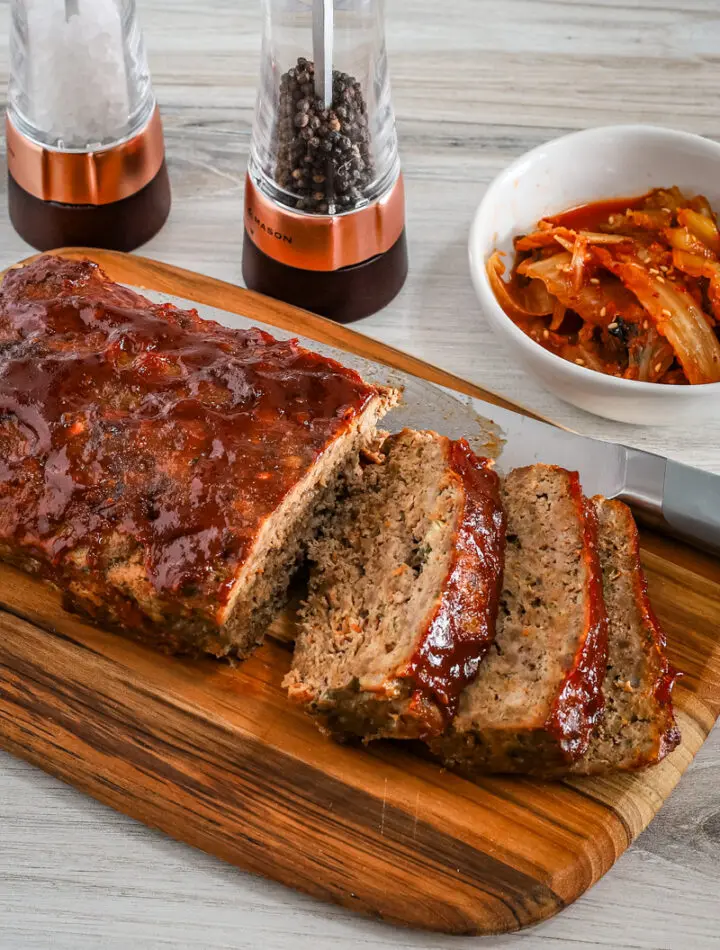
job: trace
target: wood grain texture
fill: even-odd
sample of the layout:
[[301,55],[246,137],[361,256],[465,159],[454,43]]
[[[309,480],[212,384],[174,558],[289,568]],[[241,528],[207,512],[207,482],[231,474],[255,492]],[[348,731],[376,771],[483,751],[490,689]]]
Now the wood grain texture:
[[[493,176],[522,152],[563,132],[608,122],[655,122],[719,138],[720,12],[716,1],[598,0],[387,0],[389,56],[407,190],[411,266],[407,287],[389,309],[360,323],[360,331],[436,364],[586,433],[621,440],[720,472],[720,422],[687,429],[643,429],[606,422],[564,405],[528,378],[501,348],[480,313],[467,271],[466,238],[473,210]],[[460,940],[393,930],[251,876],[152,832],[17,759],[0,753],[0,947],[4,950],[155,950],[164,947],[210,950],[266,947],[270,950],[386,950],[520,948],[624,948],[718,950],[720,911],[720,729],[716,727],[688,772],[652,824],[601,881],[561,915],[516,937]],[[257,76],[260,6],[258,0],[138,0],[157,93],[163,110],[174,203],[169,223],[144,251],[151,257],[241,283],[242,191]],[[0,263],[4,266],[30,253],[4,217],[0,222]],[[0,86],[7,80],[9,0],[0,0]],[[0,203],[5,204],[5,182],[0,175]]]
[[[715,636],[720,610],[720,565],[701,554],[645,533],[644,558],[653,603],[668,632],[670,660],[685,673],[675,697],[683,744],[661,765],[642,774],[552,783],[492,777],[475,785],[452,775],[409,746],[382,742],[367,749],[338,746],[322,736],[300,710],[291,706],[280,684],[290,662],[289,646],[270,641],[240,666],[168,658],[86,624],[62,610],[59,594],[9,567],[0,565],[0,745],[128,815],[238,866],[385,921],[454,934],[492,934],[512,931],[555,915],[600,878],[655,815],[702,744],[720,712],[720,644]],[[329,322],[228,285],[137,257],[77,249],[63,251],[68,256],[93,258],[114,280],[180,296],[276,325],[451,386],[452,377]]]

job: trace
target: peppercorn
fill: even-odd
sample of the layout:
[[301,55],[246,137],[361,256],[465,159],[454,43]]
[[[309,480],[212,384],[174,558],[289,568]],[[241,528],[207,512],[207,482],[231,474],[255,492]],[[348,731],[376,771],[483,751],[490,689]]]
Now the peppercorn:
[[314,64],[305,57],[298,57],[297,63],[280,77],[274,145],[276,153],[275,179],[278,185],[295,196],[292,206],[300,210],[323,214],[351,210],[362,201],[364,190],[372,179],[374,171],[371,155],[367,111],[360,83],[347,73],[334,69],[332,79],[333,101],[326,104],[314,94]]

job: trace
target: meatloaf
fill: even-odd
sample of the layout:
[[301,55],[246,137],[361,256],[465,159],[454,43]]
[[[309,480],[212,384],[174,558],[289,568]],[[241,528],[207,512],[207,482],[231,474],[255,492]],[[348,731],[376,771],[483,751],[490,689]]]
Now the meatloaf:
[[259,329],[233,330],[201,319],[195,311],[156,304],[109,280],[95,264],[46,256],[7,274],[0,289],[0,557],[59,586],[71,607],[169,652],[245,655],[254,647],[285,594],[291,574],[331,506],[346,474],[356,469],[360,450],[375,439],[376,422],[395,401],[398,393],[368,384],[358,374],[291,341],[279,341]]
[[503,501],[507,518],[506,566],[498,617],[496,638],[474,682],[463,693],[456,718],[443,736],[431,740],[431,747],[451,767],[465,773],[506,772],[541,773],[575,762],[586,752],[594,725],[602,710],[607,647],[607,626],[597,545],[596,509],[584,499],[577,474],[553,466],[538,465],[512,471],[503,485]]
[[460,693],[473,678],[493,638],[502,573],[505,524],[498,478],[487,459],[476,458],[465,441],[453,442],[435,433],[406,430],[387,439],[375,463],[368,466],[310,551],[312,566],[308,599],[304,608],[292,669],[286,680],[291,700],[303,704],[322,728],[338,737],[359,736],[365,739],[429,737],[442,731],[455,712]]
[[640,564],[638,532],[631,512],[624,504],[598,497],[591,499],[599,521],[599,550],[609,622],[609,645],[607,671],[603,686],[605,702],[604,714],[595,725],[587,751],[570,769],[574,774],[593,774],[616,770],[636,770],[655,764],[679,744],[680,738],[673,715],[671,692],[675,674],[665,657],[665,638],[648,600],[644,575]]

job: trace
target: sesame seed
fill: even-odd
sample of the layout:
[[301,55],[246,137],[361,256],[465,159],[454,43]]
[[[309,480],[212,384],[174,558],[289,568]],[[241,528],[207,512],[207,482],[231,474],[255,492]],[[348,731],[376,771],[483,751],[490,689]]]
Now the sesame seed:
[[607,308],[604,306],[603,306],[600,311],[600,315],[601,317],[605,317],[607,312]]
[[549,330],[545,329],[543,332],[543,337],[544,339],[548,339],[550,334],[549,335]]
[[669,271],[669,267],[665,265],[661,265],[660,268],[661,271],[665,273],[666,273]]
[[672,312],[668,309],[664,307],[661,311],[662,314],[666,316],[670,317],[672,316]]
[[661,363],[657,363],[654,368],[655,373],[659,373],[662,367],[662,365]]
[[647,330],[649,326],[649,324],[647,320],[646,319],[643,323],[643,329],[645,329]]
[[658,269],[653,267],[652,267],[650,268],[649,269],[649,273],[654,274],[652,275],[657,275],[660,273]]
[[583,366],[585,365],[585,361],[582,359],[579,358],[575,360],[575,363],[578,365]]
[[608,219],[608,223],[612,226],[615,222],[615,217],[614,215],[610,215]]
[[670,208],[664,207],[661,210],[664,212],[671,214],[672,212]]
[[662,276],[658,276],[657,278],[658,282],[663,283],[665,283],[665,278]]
[[600,282],[598,278],[593,278],[590,278],[590,284],[597,285],[599,285]]
[[608,325],[608,330],[613,330],[617,329],[618,325],[618,323],[617,322],[613,322]]

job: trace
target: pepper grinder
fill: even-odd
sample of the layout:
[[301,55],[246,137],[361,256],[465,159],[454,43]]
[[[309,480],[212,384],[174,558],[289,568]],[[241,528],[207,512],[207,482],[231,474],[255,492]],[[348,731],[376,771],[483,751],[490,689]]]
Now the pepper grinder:
[[246,184],[243,274],[248,287],[345,323],[375,312],[390,302],[401,289],[407,274],[404,193],[390,93],[385,44],[383,0],[263,0],[264,24],[260,80]]
[[38,250],[80,245],[129,251],[150,239],[164,223],[170,210],[170,187],[165,161],[163,130],[152,87],[134,0],[12,0],[10,42],[11,69],[6,119],[9,215],[19,235]]

